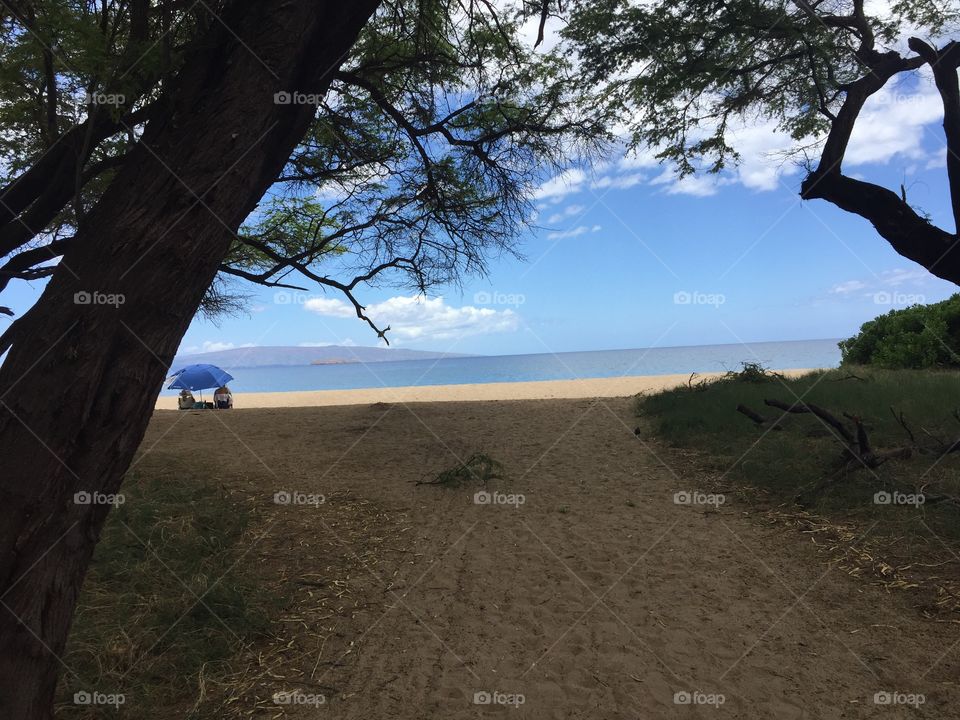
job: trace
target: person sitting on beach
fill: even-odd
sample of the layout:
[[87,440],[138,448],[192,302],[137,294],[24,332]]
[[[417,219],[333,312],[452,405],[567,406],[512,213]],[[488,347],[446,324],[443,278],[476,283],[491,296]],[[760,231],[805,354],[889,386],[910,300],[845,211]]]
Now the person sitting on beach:
[[232,409],[233,407],[232,391],[225,385],[217,389],[214,396],[214,401],[216,409]]
[[182,389],[178,399],[178,405],[179,409],[192,409],[195,403],[194,397],[190,391],[186,389]]

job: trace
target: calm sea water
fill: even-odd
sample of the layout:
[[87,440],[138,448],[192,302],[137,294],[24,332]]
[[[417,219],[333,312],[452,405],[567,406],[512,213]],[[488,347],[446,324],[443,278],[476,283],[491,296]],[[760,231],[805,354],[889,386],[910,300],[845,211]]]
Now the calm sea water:
[[[458,358],[293,367],[226,368],[236,379],[229,384],[234,392],[266,392],[341,389],[574,379],[721,371],[738,369],[743,361],[759,362],[769,368],[813,368],[836,367],[841,359],[836,340],[801,341],[620,350]],[[175,395],[176,391],[164,391],[164,395]]]

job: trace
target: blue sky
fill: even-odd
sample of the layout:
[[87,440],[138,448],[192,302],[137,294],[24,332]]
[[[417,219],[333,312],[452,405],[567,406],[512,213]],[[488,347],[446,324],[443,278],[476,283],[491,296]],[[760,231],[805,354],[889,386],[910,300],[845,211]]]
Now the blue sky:
[[[462,288],[440,288],[427,300],[390,288],[360,288],[358,295],[374,319],[393,326],[392,343],[407,348],[483,354],[510,354],[841,337],[854,333],[863,322],[894,307],[945,299],[956,289],[896,254],[864,221],[821,201],[801,202],[797,194],[802,172],[773,155],[790,144],[769,126],[741,128],[738,145],[745,159],[741,167],[722,176],[679,180],[648,155],[608,158],[589,171],[574,169],[545,181],[535,192],[538,227],[526,227],[520,247],[527,260],[505,258],[493,261],[488,278],[467,278]],[[871,100],[849,150],[845,171],[896,189],[904,182],[911,202],[951,230],[938,97],[923,77],[910,92],[894,91]],[[249,345],[377,344],[375,335],[335,293],[296,294],[251,287],[250,315],[222,320],[219,326],[196,319],[184,339],[180,351],[191,352]],[[20,315],[40,293],[43,283],[15,283],[4,298]]]

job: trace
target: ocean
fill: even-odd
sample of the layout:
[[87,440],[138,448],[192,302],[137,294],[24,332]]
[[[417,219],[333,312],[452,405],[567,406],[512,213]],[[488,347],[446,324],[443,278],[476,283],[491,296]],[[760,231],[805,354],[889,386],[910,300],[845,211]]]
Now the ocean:
[[[821,368],[836,367],[841,359],[836,339],[816,340],[578,352],[453,358],[285,367],[274,366],[253,368],[223,367],[236,378],[230,385],[234,393],[356,389],[378,387],[391,387],[577,379],[737,370],[743,362],[758,362],[769,368]],[[177,391],[163,390],[162,395],[176,395]]]

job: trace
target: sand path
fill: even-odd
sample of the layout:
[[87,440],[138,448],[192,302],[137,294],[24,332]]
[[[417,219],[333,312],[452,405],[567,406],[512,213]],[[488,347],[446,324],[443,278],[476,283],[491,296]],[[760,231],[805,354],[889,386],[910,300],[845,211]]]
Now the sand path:
[[[714,510],[674,504],[674,492],[698,489],[697,471],[645,435],[633,436],[632,401],[582,399],[260,410],[198,414],[157,413],[145,444],[157,456],[194,447],[198,437],[214,438],[224,454],[222,478],[240,478],[249,485],[366,499],[387,511],[376,541],[384,551],[368,554],[333,500],[320,508],[277,509],[259,557],[267,568],[285,562],[284,574],[303,576],[323,572],[323,563],[335,555],[353,555],[352,608],[339,616],[297,620],[326,628],[330,639],[299,654],[304,693],[319,687],[331,697],[321,712],[336,718],[472,718],[495,714],[518,718],[854,718],[957,717],[958,625],[926,622],[900,597],[854,581],[826,561],[795,531],[764,527],[731,501]],[[492,483],[489,489],[526,496],[523,506],[474,504],[473,491],[413,485],[426,471],[444,468],[480,448],[504,464],[509,479]],[[925,695],[920,711],[903,704],[877,706],[877,692]],[[259,716],[320,717],[317,708],[287,706]],[[692,704],[677,704],[678,692],[693,696]]]

